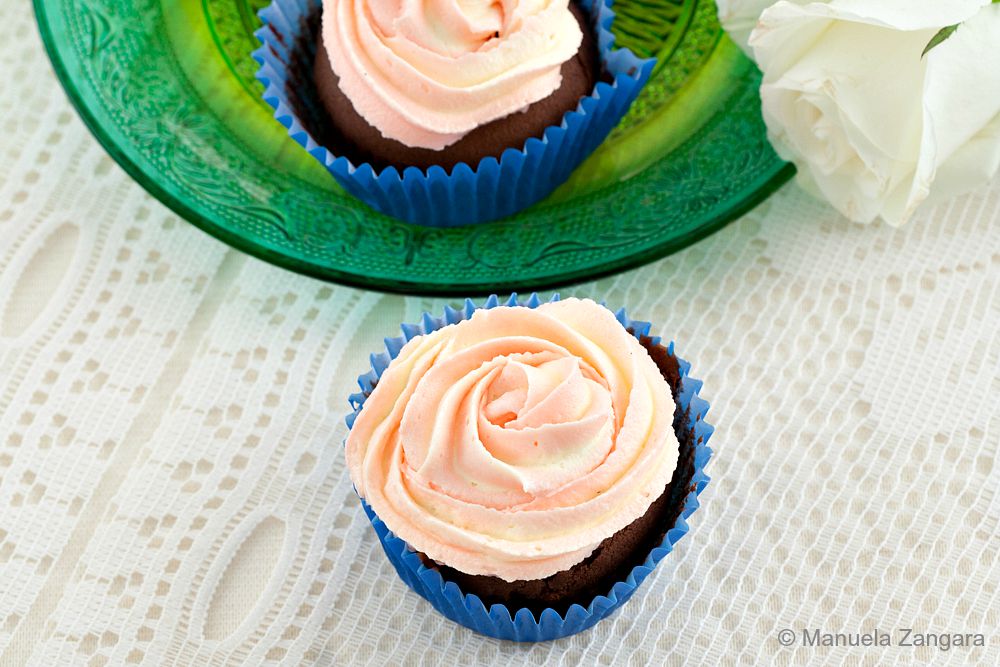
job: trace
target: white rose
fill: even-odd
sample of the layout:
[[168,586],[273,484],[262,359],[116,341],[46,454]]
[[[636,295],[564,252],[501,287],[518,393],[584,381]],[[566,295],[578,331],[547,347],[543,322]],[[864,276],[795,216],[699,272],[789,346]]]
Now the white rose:
[[[722,26],[735,43],[750,57],[754,57],[753,51],[748,44],[749,36],[755,27],[762,12],[773,4],[775,0],[717,0],[718,17]],[[810,0],[794,0],[799,4],[804,4]]]
[[[802,5],[781,0],[764,11],[749,40],[764,77],[760,95],[771,142],[782,157],[797,164],[800,185],[824,197],[846,216],[862,223],[879,217],[896,226],[906,222],[920,204],[967,191],[994,177],[1000,164],[1000,6],[984,0],[833,0]],[[922,51],[942,27],[961,23],[958,31],[921,58]]]

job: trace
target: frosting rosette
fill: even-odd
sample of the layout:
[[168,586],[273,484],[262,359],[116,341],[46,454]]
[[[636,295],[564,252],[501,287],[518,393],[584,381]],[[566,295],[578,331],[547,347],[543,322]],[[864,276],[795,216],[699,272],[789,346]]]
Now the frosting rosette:
[[322,29],[331,64],[340,81],[340,87],[362,117],[385,136],[410,146],[441,150],[479,126],[518,111],[553,93],[561,84],[560,66],[576,54],[583,35],[565,0],[324,0]]
[[643,515],[669,483],[677,461],[678,443],[672,425],[675,407],[670,388],[650,356],[609,310],[589,300],[566,299],[529,308],[516,306],[478,310],[468,319],[410,340],[383,373],[353,424],[345,446],[349,472],[356,489],[390,530],[429,558],[469,574],[495,576],[508,581],[539,579],[570,568],[586,558],[601,542]]

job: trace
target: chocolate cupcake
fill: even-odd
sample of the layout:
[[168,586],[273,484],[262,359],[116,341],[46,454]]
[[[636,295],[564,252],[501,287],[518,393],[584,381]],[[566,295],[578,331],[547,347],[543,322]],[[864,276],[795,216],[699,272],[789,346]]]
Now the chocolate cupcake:
[[428,226],[451,226],[485,221],[513,213],[549,194],[601,142],[627,110],[652,69],[653,60],[640,60],[626,50],[612,50],[614,38],[608,30],[614,15],[603,0],[549,0],[484,3],[474,0],[367,3],[357,0],[276,0],[260,14],[266,26],[257,33],[264,46],[253,55],[263,65],[257,76],[266,84],[265,97],[293,138],[309,150],[346,189],[382,212]]
[[[561,25],[550,31],[559,47],[544,71],[531,79],[547,79],[545,86],[534,86],[534,95],[519,87],[505,92],[516,94],[503,106],[488,105],[496,96],[478,93],[482,103],[467,112],[442,114],[443,100],[437,99],[441,92],[428,92],[420,96],[434,108],[417,125],[374,105],[362,103],[356,105],[352,100],[366,100],[371,84],[366,78],[352,98],[341,86],[337,71],[343,71],[351,61],[350,56],[334,46],[341,66],[332,66],[326,42],[336,45],[346,42],[341,25],[329,12],[324,12],[322,32],[317,46],[312,75],[324,113],[314,120],[312,131],[340,149],[345,156],[357,163],[367,162],[379,168],[392,165],[401,170],[411,166],[423,169],[436,165],[449,169],[460,163],[475,165],[484,157],[500,158],[506,148],[523,146],[529,138],[540,139],[546,128],[559,124],[566,112],[574,110],[582,98],[590,94],[601,73],[593,33],[583,9],[571,1],[568,8],[552,4],[556,10],[568,9],[575,23],[567,21],[562,10],[529,14],[517,37],[529,43],[539,41],[527,31],[547,26],[551,13]],[[490,42],[501,41],[505,23],[522,22],[516,11],[505,17],[496,12],[467,47],[469,55],[490,56]],[[424,129],[454,123],[468,117],[458,125],[463,131],[444,136]],[[497,83],[508,89],[507,81]],[[466,67],[475,68],[477,64],[470,62]]]
[[696,507],[695,493],[708,481],[700,470],[709,456],[705,441],[711,431],[701,418],[708,406],[694,394],[699,383],[686,378],[686,365],[648,334],[648,325],[633,322],[585,299],[497,306],[495,298],[483,309],[449,310],[438,320],[426,316],[421,331],[404,327],[410,342],[388,341],[391,359],[375,359],[376,372],[360,379],[365,393],[351,397],[359,410],[350,417],[346,453],[350,475],[388,555],[402,578],[446,615],[485,634],[517,640],[545,640],[583,630],[618,608],[687,527],[682,519]]

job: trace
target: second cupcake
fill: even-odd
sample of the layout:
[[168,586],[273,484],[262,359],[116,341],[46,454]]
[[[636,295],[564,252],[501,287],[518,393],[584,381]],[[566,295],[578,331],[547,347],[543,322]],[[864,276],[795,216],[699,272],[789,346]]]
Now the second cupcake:
[[602,0],[456,1],[346,0],[276,0],[260,14],[266,25],[257,33],[264,46],[254,54],[262,66],[258,76],[268,86],[264,96],[293,137],[323,164],[343,187],[378,210],[421,225],[450,226],[480,222],[511,214],[550,194],[605,137],[623,116],[651,71],[652,62],[612,48],[614,39],[609,30],[614,15]]
[[359,379],[364,393],[354,396],[346,454],[350,475],[389,559],[403,579],[449,618],[490,636],[527,641],[552,639],[584,630],[617,609],[687,529],[684,519],[698,506],[695,496],[708,480],[701,471],[710,454],[705,444],[711,432],[703,418],[708,406],[696,396],[700,383],[687,376],[687,364],[647,335],[649,324],[633,322],[589,300],[570,299],[541,304],[533,297],[521,306],[514,297],[503,307],[494,297],[480,310],[467,301],[465,311],[446,310],[444,318],[425,317],[420,326],[403,325],[405,339],[386,339],[389,355],[372,356],[373,373]]

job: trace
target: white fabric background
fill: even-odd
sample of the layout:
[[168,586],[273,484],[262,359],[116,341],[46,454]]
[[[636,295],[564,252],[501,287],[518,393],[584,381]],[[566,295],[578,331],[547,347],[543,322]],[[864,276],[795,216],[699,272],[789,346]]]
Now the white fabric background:
[[[382,337],[445,300],[384,295],[329,285],[272,267],[228,248],[184,222],[149,196],[106,156],[69,107],[43,54],[27,3],[5,4],[0,25],[0,376],[0,665],[99,665],[595,664],[599,665],[1000,664],[1000,457],[1000,183],[926,214],[905,229],[853,226],[791,185],[749,215],[685,252],[625,274],[562,291],[624,305],[671,338],[704,381],[716,432],[710,483],[689,534],[620,615],[584,635],[525,647],[480,637],[442,618],[398,580],[377,545],[346,477],[341,454],[347,396]],[[950,650],[781,648],[774,636],[783,627],[852,632],[913,627],[931,632],[986,632],[987,648]]]

